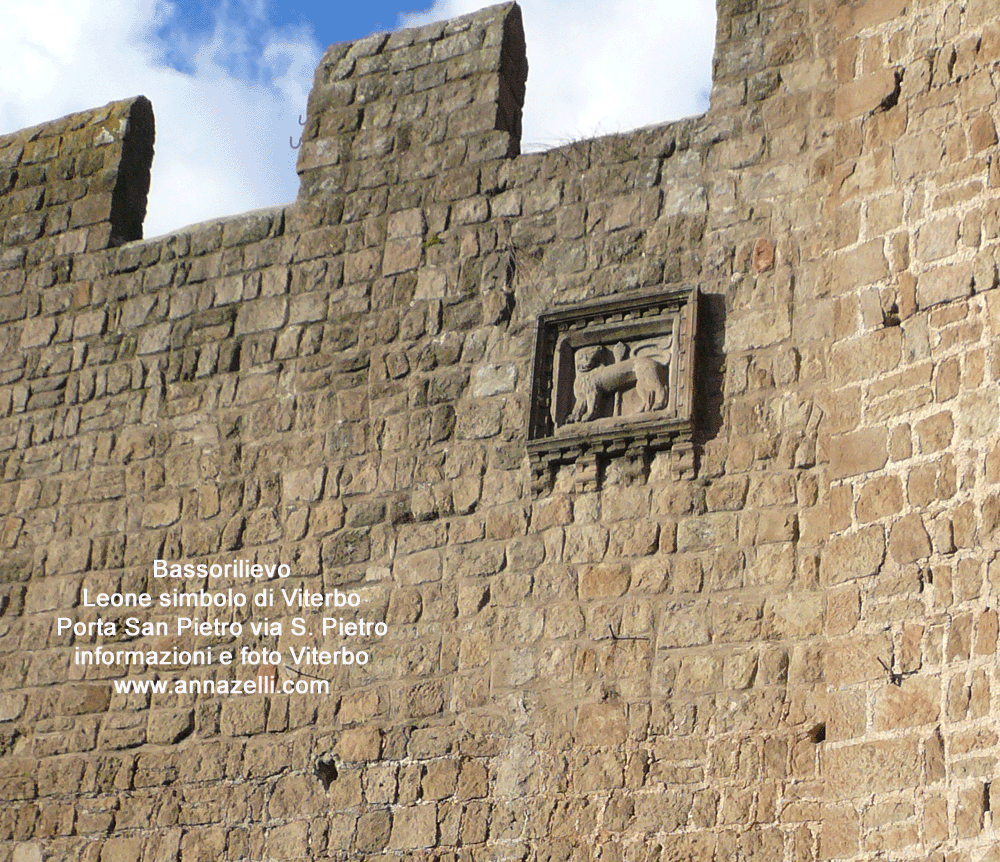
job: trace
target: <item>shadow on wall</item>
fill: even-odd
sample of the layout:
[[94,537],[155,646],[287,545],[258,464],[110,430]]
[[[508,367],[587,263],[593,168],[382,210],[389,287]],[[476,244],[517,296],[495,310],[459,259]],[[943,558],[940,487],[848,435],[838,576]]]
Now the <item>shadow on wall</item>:
[[696,445],[701,445],[717,437],[722,427],[723,419],[722,407],[726,356],[724,350],[726,318],[725,296],[713,294],[701,294],[700,299],[695,390],[696,394],[695,402],[699,411],[696,417]]

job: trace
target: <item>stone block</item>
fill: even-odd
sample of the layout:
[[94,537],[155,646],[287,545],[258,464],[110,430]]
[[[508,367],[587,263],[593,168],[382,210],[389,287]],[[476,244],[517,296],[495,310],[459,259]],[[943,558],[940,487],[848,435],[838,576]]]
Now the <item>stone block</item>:
[[887,663],[891,655],[891,643],[885,632],[873,635],[842,638],[831,644],[826,656],[826,679],[832,686],[848,685],[863,681],[884,680],[887,675],[877,658]]
[[286,297],[279,296],[260,299],[242,303],[238,309],[235,330],[237,335],[278,329],[285,325],[288,315],[288,301]]
[[839,280],[844,289],[851,288],[856,289],[861,286],[881,282],[889,276],[888,263],[885,254],[884,239],[878,238],[864,243],[841,253],[839,257]]
[[902,518],[894,523],[890,529],[889,536],[889,552],[896,561],[901,564],[907,564],[928,556],[931,551],[931,544],[921,516],[917,513],[913,513]]
[[885,428],[867,428],[854,432],[833,436],[829,443],[829,458],[831,475],[835,478],[848,478],[881,469],[888,460],[888,436]]
[[736,543],[738,520],[734,514],[726,513],[686,518],[679,521],[677,532],[677,551],[682,552],[696,551],[729,546]]
[[919,454],[927,454],[943,450],[950,445],[954,431],[954,424],[951,411],[942,411],[916,423],[914,429],[916,433]]
[[[828,787],[838,798],[849,799],[873,793],[896,791],[915,786],[921,781],[923,770],[923,760],[921,748],[914,737],[895,740],[872,741],[829,750],[827,760]],[[866,781],[859,781],[858,776],[866,776]]]
[[131,862],[142,857],[144,841],[141,837],[130,837],[128,838],[112,838],[105,842],[101,850],[100,862]]
[[709,623],[710,619],[707,605],[702,603],[694,605],[681,605],[671,606],[662,620],[657,640],[657,648],[673,648],[699,646],[709,643],[710,637]]
[[888,476],[879,476],[867,482],[862,486],[858,496],[857,515],[859,523],[867,524],[897,513],[901,510],[903,503],[903,491],[901,483],[898,477],[894,475]]
[[170,322],[144,327],[139,334],[136,352],[141,355],[163,352],[168,348],[170,342],[171,328]]
[[20,347],[24,349],[48,345],[56,331],[56,319],[52,317],[33,318],[25,323],[21,332]]
[[831,859],[852,858],[857,855],[860,845],[860,832],[859,817],[853,806],[847,805],[831,806],[824,811],[820,841],[824,857]]
[[416,269],[420,265],[422,257],[422,245],[420,236],[410,238],[391,240],[386,243],[382,264],[382,275],[390,275]]
[[389,850],[404,851],[413,851],[432,847],[435,843],[437,832],[436,804],[428,803],[398,808],[393,812],[392,827],[388,843]]
[[875,731],[894,731],[904,728],[934,724],[939,720],[941,696],[940,684],[936,679],[903,678],[899,685],[887,684],[877,692],[875,703]]
[[5,693],[0,696],[0,722],[5,722],[14,721],[21,717],[25,708],[27,701],[25,695],[13,693]]
[[833,585],[849,580],[866,577],[875,573],[883,563],[886,549],[884,529],[880,526],[874,525],[860,529],[855,532],[832,537],[821,553],[821,573],[824,583]]
[[514,364],[494,365],[483,365],[476,369],[472,376],[472,388],[471,393],[473,397],[487,397],[515,391],[518,378],[517,368]]
[[378,760],[381,752],[382,740],[381,733],[378,728],[368,726],[343,730],[339,733],[335,748],[338,757],[346,762],[373,762]]
[[364,813],[358,818],[354,848],[359,853],[378,853],[385,849],[389,841],[392,828],[392,813],[387,810],[375,810]]
[[628,730],[628,724],[624,705],[619,703],[589,703],[580,706],[576,722],[576,738],[579,745],[612,748],[625,742]]
[[917,281],[916,290],[917,303],[922,310],[938,304],[971,295],[973,285],[973,264],[962,262],[936,267],[920,274]]
[[582,600],[616,597],[623,595],[628,589],[630,581],[629,565],[617,563],[605,563],[603,564],[581,566],[579,572],[579,595]]
[[428,550],[403,557],[397,558],[393,567],[394,578],[403,586],[407,586],[441,580],[443,563],[441,552],[436,550]]
[[969,129],[969,142],[973,152],[979,152],[997,144],[998,140],[997,133],[992,117],[987,113],[983,113],[974,119]]

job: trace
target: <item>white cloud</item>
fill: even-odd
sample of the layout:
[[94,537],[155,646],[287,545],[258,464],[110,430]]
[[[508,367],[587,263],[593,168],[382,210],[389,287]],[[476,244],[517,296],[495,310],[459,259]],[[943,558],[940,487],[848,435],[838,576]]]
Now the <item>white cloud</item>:
[[[152,99],[156,121],[156,152],[145,232],[148,237],[201,220],[293,200],[298,187],[289,135],[297,139],[313,72],[322,51],[306,29],[270,27],[260,0],[230,0],[217,6],[221,11],[210,36],[171,40],[169,57],[188,72],[179,72],[167,65],[166,47],[156,34],[174,11],[165,0],[4,0],[4,25],[0,30],[0,134],[141,93]],[[522,0],[530,67],[522,142],[525,149],[552,146],[571,139],[634,128],[705,110],[714,37],[714,0]],[[403,18],[403,26],[464,14],[482,6],[484,0],[438,0],[428,12]]]
[[[171,47],[184,53],[185,74],[167,66],[156,31],[172,11],[168,5],[150,0],[15,0],[0,32],[0,132],[12,131],[69,113],[142,93],[152,100],[156,122],[156,149],[145,235],[155,235],[190,223],[294,199],[298,187],[289,135],[299,137],[298,114],[303,113],[320,49],[306,30],[268,28],[260,4],[241,7],[242,21],[220,16],[210,37]],[[248,40],[248,19],[257,39]]]
[[[715,0],[519,0],[524,18],[529,68],[523,123],[522,150],[550,147],[577,138],[617,132],[704,112],[708,106],[715,33]],[[482,5],[478,0],[437,0],[427,12],[403,17],[406,27],[472,12]]]

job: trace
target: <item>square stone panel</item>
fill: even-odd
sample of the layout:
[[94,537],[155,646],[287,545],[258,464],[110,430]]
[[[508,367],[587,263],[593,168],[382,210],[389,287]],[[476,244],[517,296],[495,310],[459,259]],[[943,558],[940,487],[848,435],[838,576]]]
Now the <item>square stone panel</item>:
[[638,457],[644,453],[672,447],[677,442],[690,443],[692,430],[694,357],[697,308],[697,288],[636,293],[561,308],[538,316],[536,327],[528,449],[537,481],[557,464],[623,454]]

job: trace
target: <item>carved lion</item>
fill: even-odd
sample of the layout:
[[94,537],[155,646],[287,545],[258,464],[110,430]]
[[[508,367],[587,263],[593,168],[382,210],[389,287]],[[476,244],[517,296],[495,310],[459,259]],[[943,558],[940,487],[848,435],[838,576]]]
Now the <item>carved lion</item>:
[[601,345],[579,349],[574,358],[576,373],[573,387],[574,407],[568,419],[569,422],[580,422],[592,420],[597,413],[602,397],[615,395],[634,388],[639,400],[639,413],[664,409],[669,403],[669,389],[662,381],[665,369],[664,365],[648,357],[638,356],[623,358],[627,348],[620,342],[614,349],[615,362],[601,365],[605,349]]

